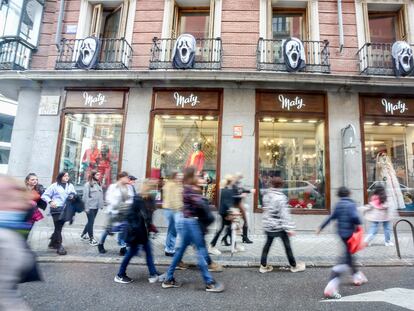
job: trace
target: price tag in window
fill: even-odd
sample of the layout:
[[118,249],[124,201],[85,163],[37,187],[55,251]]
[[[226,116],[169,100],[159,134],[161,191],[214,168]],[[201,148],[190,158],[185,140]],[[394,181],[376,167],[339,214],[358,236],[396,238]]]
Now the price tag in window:
[[243,134],[243,127],[239,125],[237,126],[233,126],[233,138],[239,139],[242,138]]

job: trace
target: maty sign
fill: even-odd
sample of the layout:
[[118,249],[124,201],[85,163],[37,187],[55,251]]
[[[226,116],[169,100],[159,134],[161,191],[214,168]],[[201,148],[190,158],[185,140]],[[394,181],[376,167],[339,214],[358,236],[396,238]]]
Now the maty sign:
[[124,91],[86,91],[79,90],[81,91],[68,91],[66,97],[66,108],[100,108],[102,109],[107,108],[123,108],[124,98]]

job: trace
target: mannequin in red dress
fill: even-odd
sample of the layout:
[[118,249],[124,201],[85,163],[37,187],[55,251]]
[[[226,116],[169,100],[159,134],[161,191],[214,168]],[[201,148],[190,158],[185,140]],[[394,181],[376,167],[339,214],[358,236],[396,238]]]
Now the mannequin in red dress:
[[189,156],[186,162],[185,167],[193,166],[196,168],[197,174],[200,174],[203,169],[205,160],[205,157],[203,151],[201,151],[201,143],[197,142],[193,144],[193,151]]
[[89,176],[89,172],[97,168],[97,161],[98,163],[100,156],[101,158],[101,153],[97,146],[96,140],[92,140],[90,146],[90,148],[85,150],[82,160],[83,167],[85,171],[85,180],[87,180]]

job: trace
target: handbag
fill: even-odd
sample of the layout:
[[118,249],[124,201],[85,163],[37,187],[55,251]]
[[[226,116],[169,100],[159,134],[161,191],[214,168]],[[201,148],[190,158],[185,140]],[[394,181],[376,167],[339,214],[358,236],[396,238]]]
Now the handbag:
[[364,231],[362,227],[363,226],[358,226],[355,232],[353,232],[352,236],[348,239],[347,243],[348,249],[351,254],[355,254],[357,252],[361,250],[365,247],[363,236],[364,236]]

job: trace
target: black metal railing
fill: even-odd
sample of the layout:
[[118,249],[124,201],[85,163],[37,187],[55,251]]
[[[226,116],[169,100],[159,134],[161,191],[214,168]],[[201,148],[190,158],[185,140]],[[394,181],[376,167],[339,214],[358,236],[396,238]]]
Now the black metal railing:
[[[133,50],[129,43],[123,38],[118,39],[110,38],[100,39],[100,47],[99,58],[96,69],[101,70],[117,70],[128,69],[132,60]],[[76,64],[79,57],[81,47],[84,39],[62,39],[60,46],[55,68],[68,70],[71,69],[77,69]]]
[[[223,55],[221,38],[203,38],[201,39],[196,39],[196,43],[195,64],[193,69],[204,70],[220,70],[222,66],[222,55]],[[172,63],[173,52],[176,40],[175,38],[159,39],[161,38],[153,37],[153,44],[151,50],[151,58],[150,60],[149,69],[174,69]]]
[[[358,51],[357,53],[360,66],[360,73],[368,75],[394,75],[394,69],[392,55],[392,43],[365,43]],[[410,46],[414,49],[414,44]]]
[[19,37],[0,37],[0,70],[24,70],[28,69],[30,64],[32,53],[35,49],[35,47]]
[[[257,70],[276,71],[287,71],[283,55],[283,39],[267,39],[259,38],[257,46]],[[305,49],[306,67],[302,70],[305,72],[326,73],[330,73],[330,61],[329,42],[326,40],[322,41],[302,41]]]

